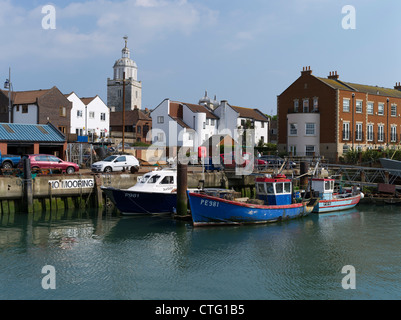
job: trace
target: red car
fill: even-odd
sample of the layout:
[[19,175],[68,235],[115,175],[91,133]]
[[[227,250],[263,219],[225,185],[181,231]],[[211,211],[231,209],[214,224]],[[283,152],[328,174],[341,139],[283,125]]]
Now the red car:
[[[220,158],[223,165],[227,168],[243,167],[248,166],[251,158],[251,154],[247,152],[242,153],[242,158],[238,164],[236,163],[234,153],[222,154],[220,154]],[[256,165],[260,164],[255,161]]]
[[57,157],[52,155],[42,154],[33,154],[31,155],[24,155],[19,164],[19,168],[23,167],[23,160],[27,157],[29,157],[31,165],[31,169],[46,169],[59,170],[68,174],[71,174],[79,171],[79,166],[75,163],[64,161]]

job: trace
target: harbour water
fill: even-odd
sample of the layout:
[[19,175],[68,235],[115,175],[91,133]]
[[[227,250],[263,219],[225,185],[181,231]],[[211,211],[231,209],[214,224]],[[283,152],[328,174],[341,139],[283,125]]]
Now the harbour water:
[[[298,300],[321,299],[401,299],[401,208],[396,206],[375,206],[359,205],[355,209],[338,214],[314,215],[297,220],[267,225],[232,227],[193,228],[189,222],[172,220],[169,216],[153,216],[127,217],[102,212],[86,211],[45,212],[32,214],[3,214],[0,218],[0,299],[81,300],[86,299],[123,300],[139,299],[156,300],[266,300],[277,299]],[[355,270],[355,289],[344,289],[342,283],[347,274],[342,273],[343,266],[353,266]],[[49,265],[54,267],[55,289],[43,289],[42,280],[48,275],[41,268]]]

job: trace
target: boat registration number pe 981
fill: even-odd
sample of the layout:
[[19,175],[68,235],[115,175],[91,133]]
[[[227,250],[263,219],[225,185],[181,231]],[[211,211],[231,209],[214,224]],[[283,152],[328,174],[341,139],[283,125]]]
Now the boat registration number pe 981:
[[219,207],[219,204],[221,204],[217,201],[210,200],[206,200],[202,199],[200,203],[200,205],[202,205],[208,207]]

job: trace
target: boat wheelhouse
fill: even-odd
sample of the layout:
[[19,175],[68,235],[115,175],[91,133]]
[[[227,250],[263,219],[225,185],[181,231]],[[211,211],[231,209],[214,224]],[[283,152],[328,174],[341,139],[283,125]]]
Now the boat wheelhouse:
[[284,205],[292,203],[292,180],[288,179],[283,175],[272,177],[269,176],[261,178],[256,178],[256,191],[258,199],[263,200],[265,205]]
[[326,178],[319,179],[317,178],[313,178],[312,181],[311,187],[314,192],[318,192],[319,194],[319,199],[322,200],[332,200],[333,198],[335,181],[334,179]]

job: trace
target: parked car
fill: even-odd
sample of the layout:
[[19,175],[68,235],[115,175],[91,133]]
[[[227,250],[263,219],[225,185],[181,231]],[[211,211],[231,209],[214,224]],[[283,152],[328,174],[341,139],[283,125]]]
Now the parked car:
[[10,169],[17,166],[19,163],[21,159],[21,157],[16,155],[2,155],[0,150],[0,163],[2,168],[5,169]]
[[104,160],[93,163],[91,168],[93,172],[111,172],[127,170],[131,170],[131,172],[136,172],[139,168],[139,161],[134,156],[130,155],[112,155],[105,158]]
[[[259,159],[266,161],[267,161],[269,167],[270,166],[280,166],[286,161],[282,158],[274,155],[265,155],[258,158]],[[296,163],[292,161],[289,161],[291,168],[294,168],[296,165]]]
[[268,161],[264,160],[265,159],[255,158],[255,165],[257,168],[261,168],[260,169],[268,166]]
[[67,174],[71,174],[79,171],[79,167],[76,163],[70,162],[65,161],[55,156],[46,154],[32,154],[28,155],[24,155],[18,165],[19,169],[23,167],[23,161],[28,157],[30,160],[31,170],[40,169],[45,169],[58,170],[62,172],[66,172]]
[[225,168],[245,167],[248,166],[251,158],[251,154],[249,153],[244,153],[243,152],[241,161],[239,161],[238,165],[236,162],[235,155],[233,152],[225,154],[220,154],[221,163],[222,163]]

